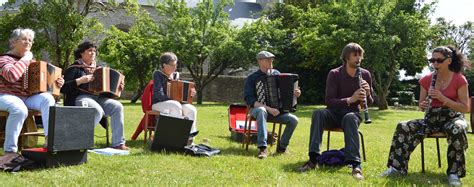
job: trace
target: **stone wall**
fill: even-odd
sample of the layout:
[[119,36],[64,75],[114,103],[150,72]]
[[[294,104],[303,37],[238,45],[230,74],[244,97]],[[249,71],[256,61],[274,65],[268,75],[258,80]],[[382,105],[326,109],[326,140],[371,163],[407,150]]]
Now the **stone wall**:
[[229,103],[244,103],[243,97],[243,93],[245,80],[246,76],[220,76],[208,84],[204,91],[204,96],[203,100],[206,101],[220,102]]

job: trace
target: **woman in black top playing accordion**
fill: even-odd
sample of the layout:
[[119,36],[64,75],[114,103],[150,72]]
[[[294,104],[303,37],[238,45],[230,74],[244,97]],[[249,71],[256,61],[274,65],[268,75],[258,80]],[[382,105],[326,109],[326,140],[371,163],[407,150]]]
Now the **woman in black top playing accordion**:
[[[86,91],[89,83],[94,79],[92,75],[96,68],[96,63],[95,59],[96,55],[96,44],[87,41],[80,44],[74,52],[75,62],[65,71],[64,75],[65,83],[61,90],[64,95],[64,106],[81,106],[86,105],[94,108],[98,111],[95,116],[95,124],[98,124],[104,115],[111,116],[112,138],[112,148],[123,150],[128,150],[128,146],[125,146],[124,129],[124,119],[123,106],[119,101],[106,97],[98,95],[93,95]],[[119,86],[119,90],[123,90],[124,86],[122,81]]]
[[[189,104],[183,104],[175,100],[172,100],[167,94],[168,90],[167,85],[169,81],[179,79],[179,75],[176,71],[177,64],[178,60],[177,56],[171,52],[166,52],[161,55],[159,60],[161,69],[154,72],[153,77],[154,82],[153,87],[152,106],[152,110],[158,111],[163,114],[180,117],[184,116],[189,119],[194,121],[191,129],[190,134],[189,145],[193,142],[194,137],[197,133],[196,120],[197,122],[197,109],[193,105]],[[196,92],[193,87],[191,90],[191,96],[194,96]]]

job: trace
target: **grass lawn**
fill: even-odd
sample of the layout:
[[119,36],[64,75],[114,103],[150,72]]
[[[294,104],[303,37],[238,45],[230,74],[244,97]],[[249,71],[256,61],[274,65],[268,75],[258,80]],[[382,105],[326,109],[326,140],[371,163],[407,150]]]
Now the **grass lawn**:
[[[355,181],[350,174],[351,170],[346,167],[325,167],[306,173],[298,173],[294,170],[308,160],[307,155],[310,123],[312,111],[323,106],[300,106],[296,114],[300,120],[299,125],[294,132],[289,148],[290,155],[270,156],[264,160],[256,159],[257,149],[255,145],[251,145],[248,152],[242,148],[240,143],[231,140],[228,128],[228,118],[227,105],[219,104],[206,104],[198,106],[198,126],[200,133],[196,139],[196,143],[201,143],[204,139],[208,139],[210,146],[221,149],[221,154],[210,158],[185,156],[179,154],[155,153],[149,151],[143,141],[143,134],[135,141],[129,140],[143,114],[140,104],[131,104],[124,101],[125,111],[125,135],[128,140],[127,144],[131,149],[131,154],[127,156],[106,156],[89,153],[88,158],[88,163],[83,165],[14,173],[0,173],[0,179],[2,186],[46,185],[50,186],[69,185],[92,185],[96,186],[107,185],[202,185],[210,186],[235,185],[255,186],[268,185],[300,186],[317,185],[342,185],[346,186],[363,185],[385,186],[440,185],[448,184],[445,173],[446,167],[446,139],[441,140],[441,146],[442,168],[437,168],[436,145],[433,139],[425,140],[425,162],[426,174],[421,174],[421,162],[419,146],[412,155],[409,170],[409,175],[405,177],[382,178],[378,175],[384,171],[391,139],[396,125],[398,121],[423,117],[423,112],[404,110],[388,110],[384,111],[372,110],[370,112],[373,123],[369,125],[364,124],[359,128],[365,136],[367,161],[362,163],[363,171],[366,181]],[[474,156],[471,148],[466,151],[467,176],[462,179],[463,184],[474,184]],[[331,149],[340,149],[343,145],[343,138],[342,133],[331,133]],[[95,138],[96,147],[103,147],[105,143],[105,138]],[[103,136],[105,131],[99,125],[94,133],[98,136]],[[468,134],[469,143],[474,143],[474,135]],[[326,137],[323,137],[322,150],[326,147]],[[272,147],[270,151],[274,152],[276,147]]]

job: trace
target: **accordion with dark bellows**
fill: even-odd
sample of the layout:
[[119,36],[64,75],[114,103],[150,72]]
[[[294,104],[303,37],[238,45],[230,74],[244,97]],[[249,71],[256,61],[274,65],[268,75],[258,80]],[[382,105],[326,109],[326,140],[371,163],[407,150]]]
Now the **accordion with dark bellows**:
[[270,107],[278,109],[282,112],[295,112],[297,104],[297,99],[294,94],[294,90],[298,87],[298,82],[299,76],[296,74],[282,73],[278,75],[269,75],[261,76],[256,82],[256,89],[257,101],[266,105]]
[[88,91],[95,95],[101,95],[113,98],[114,97],[120,97],[121,93],[120,87],[120,83],[124,80],[125,76],[118,71],[110,68],[108,67],[100,67],[94,71],[93,75],[94,79],[89,84]]
[[60,87],[57,86],[55,81],[60,77],[61,77],[62,69],[44,61],[32,61],[29,65],[23,76],[23,88],[31,94],[42,92],[49,92],[56,97],[60,95]]
[[167,95],[170,99],[178,101],[178,102],[192,104],[193,97],[192,96],[192,91],[191,91],[194,87],[194,83],[192,82],[181,80],[172,80],[167,83]]

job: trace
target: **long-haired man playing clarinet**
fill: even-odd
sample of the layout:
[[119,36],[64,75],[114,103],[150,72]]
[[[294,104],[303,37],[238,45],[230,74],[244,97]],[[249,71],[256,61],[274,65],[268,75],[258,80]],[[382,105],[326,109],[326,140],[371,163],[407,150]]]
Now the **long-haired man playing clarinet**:
[[[325,101],[327,108],[313,111],[310,133],[309,152],[309,160],[297,170],[303,172],[318,168],[318,158],[320,155],[320,147],[322,140],[322,136],[324,128],[335,127],[343,128],[345,145],[344,151],[345,155],[345,161],[352,166],[352,173],[353,177],[360,180],[364,179],[361,170],[361,162],[359,149],[360,147],[358,131],[359,124],[362,120],[359,111],[360,109],[359,104],[365,100],[371,103],[373,102],[372,94],[370,94],[372,89],[370,72],[360,67],[364,52],[363,48],[358,43],[349,43],[343,49],[340,57],[343,63],[340,67],[331,70],[328,75],[326,85]],[[360,71],[363,80],[358,80],[357,71]]]

